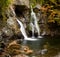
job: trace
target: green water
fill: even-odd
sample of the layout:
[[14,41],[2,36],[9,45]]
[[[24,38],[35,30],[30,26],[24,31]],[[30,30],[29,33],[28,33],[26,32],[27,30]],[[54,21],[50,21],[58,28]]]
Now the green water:
[[[53,55],[57,55],[60,51],[60,36],[56,36],[52,37],[49,36],[42,38],[36,41],[25,41],[25,45],[29,46],[30,48],[36,52],[38,52],[38,51],[43,49],[46,48],[48,49],[48,51],[45,55],[45,57],[48,56],[46,57],[51,56],[52,57]],[[45,44],[46,47],[44,47]],[[37,57],[38,57],[38,56],[37,55]],[[41,55],[41,57],[42,57],[42,56]]]
[[48,43],[50,45],[54,47],[55,47],[59,48],[60,44],[60,37],[59,36],[55,37],[52,37],[48,36],[50,37],[46,37],[36,40],[38,41],[26,41],[26,45],[27,45],[34,49],[34,48],[37,49],[41,48],[43,45]]

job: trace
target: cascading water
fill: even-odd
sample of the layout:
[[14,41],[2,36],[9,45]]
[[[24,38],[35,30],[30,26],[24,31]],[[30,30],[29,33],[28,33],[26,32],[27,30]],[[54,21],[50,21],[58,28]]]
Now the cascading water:
[[35,27],[38,33],[38,38],[42,38],[42,36],[40,36],[40,29],[38,25],[38,21],[36,15],[33,10],[31,5],[31,19],[33,19],[33,21],[31,23],[33,24],[32,29],[32,37],[34,37],[34,32],[33,30]]
[[14,16],[19,24],[20,26],[20,30],[23,36],[24,36],[24,40],[33,41],[39,40],[37,39],[33,39],[28,37],[25,30],[24,26],[20,20],[19,21],[17,17],[16,19],[16,15],[15,12],[12,7],[10,7],[14,15]]
[[20,28],[21,32],[24,37],[24,40],[34,41],[38,39],[33,39],[28,37],[26,33],[25,29],[22,23],[22,22],[17,19],[16,19],[19,24],[21,27]]
[[35,38],[34,33],[34,26],[32,22],[30,24],[32,28],[32,38]]

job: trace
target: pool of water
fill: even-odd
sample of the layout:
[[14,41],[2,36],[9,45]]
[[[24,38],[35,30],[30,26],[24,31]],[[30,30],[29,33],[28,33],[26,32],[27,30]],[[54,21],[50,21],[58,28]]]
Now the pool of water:
[[[53,37],[49,36],[45,36],[45,37],[40,39],[36,41],[23,41],[24,45],[26,45],[30,47],[31,49],[35,51],[35,55],[36,54],[40,51],[44,49],[47,49],[48,52],[43,56],[47,57],[50,56],[50,57],[54,55],[54,56],[58,54],[59,52],[60,54],[60,36],[55,36]],[[40,53],[38,54],[42,57],[40,54]]]

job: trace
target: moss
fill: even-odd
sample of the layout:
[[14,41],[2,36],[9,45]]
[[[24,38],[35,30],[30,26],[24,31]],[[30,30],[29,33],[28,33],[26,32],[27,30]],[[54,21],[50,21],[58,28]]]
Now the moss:
[[0,18],[2,18],[3,22],[7,19],[6,16],[6,12],[8,9],[13,0],[0,0],[0,16],[3,16],[1,17]]

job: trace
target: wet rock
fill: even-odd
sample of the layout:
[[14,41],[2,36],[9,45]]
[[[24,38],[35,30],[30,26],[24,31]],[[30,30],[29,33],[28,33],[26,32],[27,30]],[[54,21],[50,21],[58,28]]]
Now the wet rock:
[[47,49],[43,49],[42,51],[41,49],[41,53],[42,55],[47,53]]
[[21,51],[21,53],[28,54],[32,54],[33,53],[33,49],[32,51],[28,46],[22,46]]

